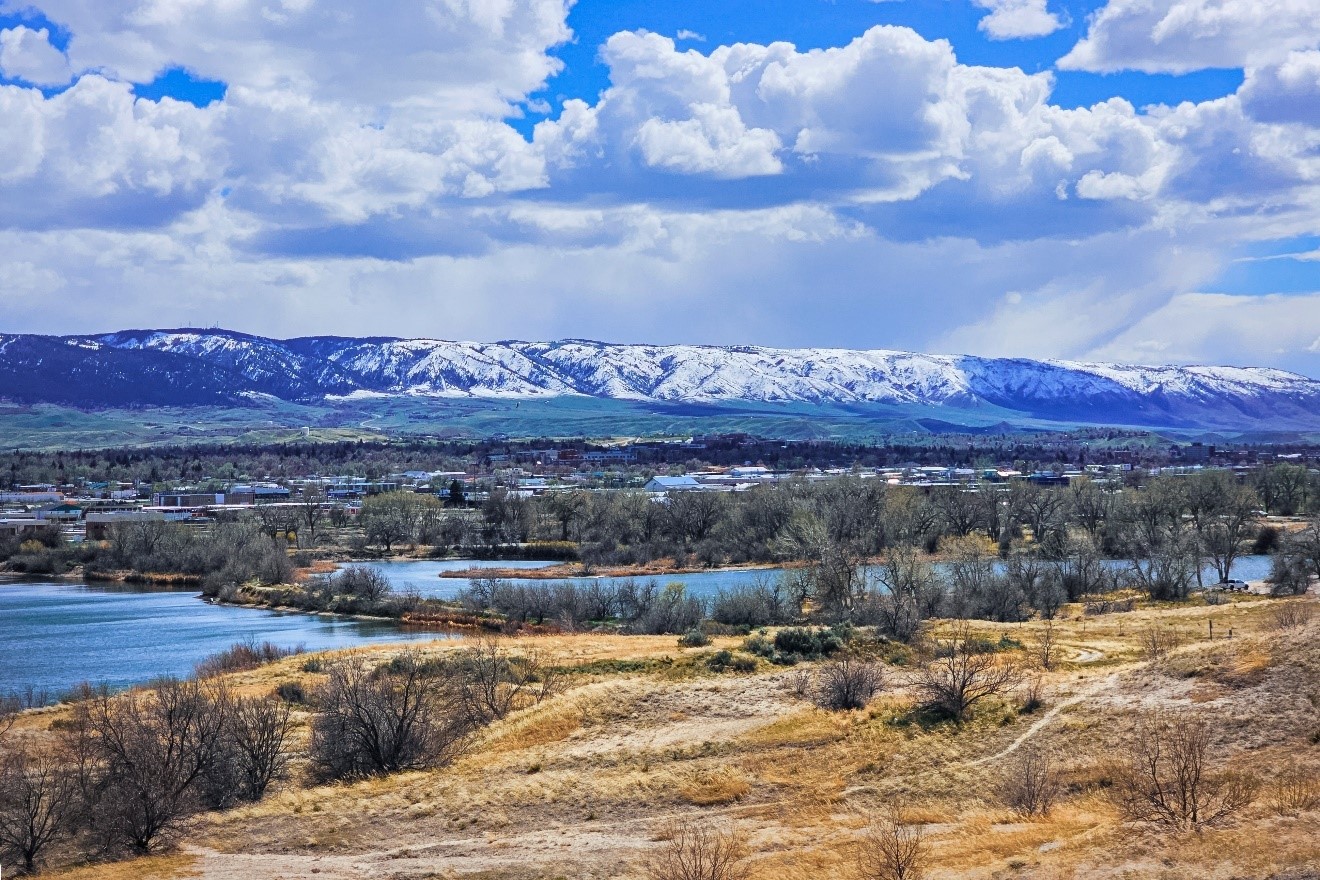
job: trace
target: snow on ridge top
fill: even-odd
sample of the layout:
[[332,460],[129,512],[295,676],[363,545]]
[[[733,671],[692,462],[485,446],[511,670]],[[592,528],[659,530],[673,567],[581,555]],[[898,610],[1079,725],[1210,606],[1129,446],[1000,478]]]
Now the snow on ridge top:
[[356,394],[496,397],[586,395],[603,398],[676,402],[746,401],[937,406],[976,406],[983,402],[1018,410],[1062,412],[1075,405],[1128,408],[1154,400],[1161,406],[1190,404],[1217,406],[1284,396],[1311,408],[1320,400],[1320,381],[1273,368],[1144,366],[1059,360],[1050,361],[915,353],[889,349],[784,348],[753,345],[617,344],[588,340],[467,342],[430,339],[307,337],[283,341],[220,330],[181,329],[133,330],[99,336],[60,337],[114,348],[159,350],[232,369],[261,390],[298,397],[339,399]]
[[1317,381],[1298,374],[1276,368],[1227,366],[1175,365],[1151,366],[1096,362],[1049,361],[1066,369],[1107,378],[1133,391],[1145,394],[1163,391],[1167,393],[1195,393],[1197,386],[1215,386],[1221,389],[1232,388],[1241,392],[1316,390]]

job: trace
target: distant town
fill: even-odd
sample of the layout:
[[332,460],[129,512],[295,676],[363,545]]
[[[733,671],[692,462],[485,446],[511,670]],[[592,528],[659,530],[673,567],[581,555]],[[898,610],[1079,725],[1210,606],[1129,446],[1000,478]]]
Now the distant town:
[[[1108,438],[1085,434],[992,441],[952,437],[947,444],[857,446],[810,441],[782,441],[741,434],[702,436],[680,440],[595,444],[585,441],[536,444],[497,437],[478,443],[355,443],[237,449],[229,447],[7,454],[11,480],[0,489],[0,536],[18,536],[57,527],[67,541],[106,540],[116,525],[133,522],[166,521],[200,525],[260,510],[263,519],[286,519],[291,533],[310,506],[335,526],[352,523],[368,497],[398,492],[437,497],[447,509],[479,508],[497,492],[503,497],[532,498],[573,491],[633,490],[660,498],[682,492],[737,493],[790,481],[819,482],[848,477],[925,490],[954,487],[969,491],[1021,482],[1041,486],[1067,486],[1081,479],[1118,488],[1144,476],[1191,474],[1206,468],[1231,469],[1241,483],[1251,483],[1271,465],[1291,465],[1308,472],[1320,462],[1320,446],[1152,442],[1148,435],[1135,434],[1127,444],[1110,432]],[[309,456],[344,460],[342,472],[297,471],[294,463]],[[279,461],[277,468],[232,476],[236,461],[251,458]],[[156,478],[113,478],[109,475],[131,469],[128,460],[138,467],[149,462]],[[447,467],[388,470],[388,463],[435,459]],[[165,477],[180,458],[192,461],[190,479]],[[73,470],[77,475],[63,481],[50,478]],[[365,464],[352,460],[365,451],[372,453]],[[20,477],[35,474],[43,478],[27,483]]]

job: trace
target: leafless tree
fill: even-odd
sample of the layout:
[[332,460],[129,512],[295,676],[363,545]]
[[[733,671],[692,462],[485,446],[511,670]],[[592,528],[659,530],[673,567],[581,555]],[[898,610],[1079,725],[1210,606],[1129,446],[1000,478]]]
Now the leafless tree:
[[291,755],[289,739],[293,724],[290,705],[282,701],[269,698],[240,698],[233,701],[226,715],[222,744],[215,759],[204,773],[204,794],[209,805],[220,809],[238,802],[255,802],[262,798],[271,784],[285,775]]
[[17,716],[22,707],[21,699],[15,695],[0,695],[0,740],[13,727]]
[[412,769],[440,766],[456,758],[467,745],[473,727],[444,677],[430,674],[418,656],[409,652],[378,669],[368,669],[361,661],[349,659],[329,667],[329,678],[320,695],[321,711],[313,722],[309,752],[315,776],[326,780],[371,776]]
[[882,668],[876,664],[852,658],[844,658],[826,663],[821,668],[815,690],[815,700],[820,707],[832,711],[852,710],[865,708],[876,694],[883,688],[884,680]]
[[104,689],[91,692],[79,703],[69,734],[94,829],[109,846],[126,846],[140,853],[151,852],[165,835],[202,807],[200,780],[219,755],[231,699],[220,684],[170,680],[161,683],[150,693],[131,692],[117,697]]
[[662,832],[663,841],[647,861],[645,869],[648,880],[744,880],[750,875],[744,863],[748,849],[743,839],[735,833],[719,830],[704,824],[689,822],[675,822]]
[[503,652],[497,639],[487,638],[460,654],[453,663],[454,686],[463,710],[474,725],[484,725],[504,717],[514,709],[539,703],[556,691],[559,681],[554,669],[535,650],[516,656]]
[[931,567],[911,545],[888,547],[883,562],[872,571],[881,586],[877,604],[881,624],[888,635],[905,642],[911,641],[919,631],[922,620],[938,613],[942,595],[942,589]]
[[1007,775],[1001,785],[1000,792],[1005,803],[1016,812],[1027,817],[1044,816],[1049,813],[1060,792],[1060,783],[1049,756],[1041,750],[1031,747],[1024,747],[1017,754],[1008,769]]
[[1205,555],[1215,567],[1220,583],[1228,579],[1233,563],[1240,554],[1245,540],[1253,532],[1258,519],[1259,500],[1254,491],[1237,483],[1232,473],[1220,470],[1209,470],[1197,475],[1187,484],[1188,511]]
[[922,825],[907,823],[900,807],[893,807],[884,817],[872,823],[858,841],[856,856],[858,871],[863,880],[919,880],[923,877],[928,850]]
[[947,715],[961,722],[967,719],[975,705],[984,699],[1010,691],[1022,677],[1017,664],[984,649],[965,622],[958,623],[948,637],[934,639],[928,647],[929,659],[913,676],[912,685],[922,709]]
[[1228,820],[1254,801],[1257,785],[1250,776],[1232,771],[1214,771],[1210,765],[1210,729],[1203,719],[1189,712],[1155,713],[1141,720],[1130,746],[1130,758],[1118,768],[1111,793],[1128,819],[1174,830],[1196,830]]
[[302,521],[310,538],[315,541],[318,529],[327,514],[326,505],[327,501],[324,491],[317,487],[308,486],[304,489],[299,509]]
[[7,749],[0,767],[0,851],[19,861],[22,873],[36,873],[43,852],[50,844],[72,833],[74,813],[78,802],[77,779],[60,756],[44,751],[40,752],[21,747]]
[[1036,644],[1036,658],[1042,668],[1048,671],[1053,669],[1057,661],[1058,646],[1057,641],[1057,628],[1054,620],[1050,618],[1045,620],[1039,634]]

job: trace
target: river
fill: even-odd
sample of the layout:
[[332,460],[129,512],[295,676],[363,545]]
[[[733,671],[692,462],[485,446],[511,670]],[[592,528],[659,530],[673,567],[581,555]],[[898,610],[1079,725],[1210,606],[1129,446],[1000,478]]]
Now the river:
[[[469,584],[465,579],[438,577],[442,570],[458,570],[474,565],[468,562],[397,561],[363,564],[382,572],[397,591],[412,591],[429,598],[452,599]],[[777,579],[786,572],[780,568],[725,569],[683,574],[636,577],[640,581],[655,580],[658,584],[681,583],[690,595],[710,598],[719,592],[752,585],[758,582]],[[1262,581],[1270,572],[1270,559],[1268,555],[1240,557],[1234,564],[1232,577],[1251,582]],[[595,583],[614,585],[627,579],[615,577],[566,579],[580,585]],[[541,562],[515,565],[508,563],[481,563],[489,566],[533,568],[553,564]],[[541,579],[515,578],[506,580],[512,584],[543,585],[552,582]],[[1213,568],[1207,568],[1203,576],[1206,583],[1214,583],[1217,579]],[[1110,560],[1107,564],[1114,566],[1127,566],[1122,560]],[[938,572],[943,566],[937,562],[934,566]]]
[[[166,675],[187,676],[201,660],[246,639],[315,651],[345,648],[366,644],[447,638],[444,634],[404,629],[393,623],[213,605],[199,600],[197,589],[171,590],[139,585],[0,576],[0,694],[33,688],[54,697],[85,680],[119,689]],[[549,562],[499,562],[464,560],[386,564],[436,581],[439,570],[489,566],[529,568],[553,564]],[[396,590],[407,586],[395,579]]]
[[[198,600],[196,591],[163,590],[116,584],[0,578],[0,693],[34,688],[54,696],[85,680],[121,688],[164,675],[187,675],[199,661],[243,640],[269,641],[288,649],[300,645],[313,652],[365,644],[446,638],[433,632],[408,631],[390,623],[212,605]],[[553,564],[548,562],[479,562],[468,560],[363,563],[383,572],[397,591],[413,590],[426,597],[452,598],[468,584],[466,580],[438,577],[442,571],[473,567],[532,568]],[[682,583],[691,594],[705,597],[782,575],[784,569],[734,569],[655,577],[660,584]],[[1232,575],[1248,581],[1261,581],[1269,572],[1269,556],[1247,556],[1237,561]],[[617,583],[621,578],[576,579],[578,583]],[[547,584],[545,580],[517,579],[514,583]]]

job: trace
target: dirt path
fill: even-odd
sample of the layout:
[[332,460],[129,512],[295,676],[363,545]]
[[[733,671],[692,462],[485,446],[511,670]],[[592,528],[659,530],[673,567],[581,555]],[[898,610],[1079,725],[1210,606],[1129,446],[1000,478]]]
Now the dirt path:
[[1113,672],[1052,707],[1009,745],[997,753],[964,763],[962,767],[974,767],[1001,760],[1014,752],[1033,738],[1058,717],[1063,711],[1092,697],[1107,688],[1115,686],[1122,672]]

